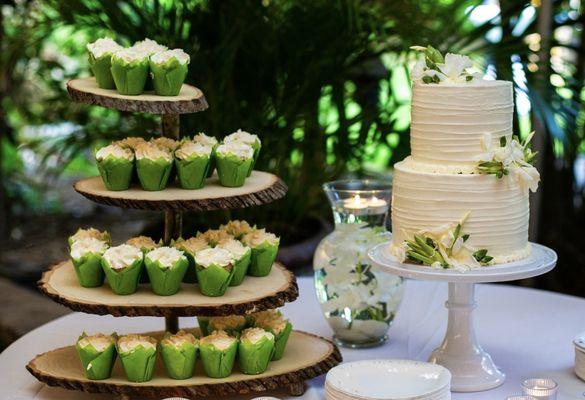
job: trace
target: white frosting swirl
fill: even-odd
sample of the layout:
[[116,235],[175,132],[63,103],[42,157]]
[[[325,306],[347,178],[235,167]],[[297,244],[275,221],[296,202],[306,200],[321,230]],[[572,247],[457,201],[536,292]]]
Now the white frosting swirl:
[[141,159],[157,160],[162,158],[167,161],[171,162],[173,159],[172,153],[155,144],[146,142],[148,143],[139,144],[135,150],[136,158],[140,160]]
[[115,341],[114,337],[110,335],[106,335],[100,333],[93,335],[84,337],[78,340],[77,344],[82,348],[84,348],[91,345],[96,351],[101,352],[105,351],[108,347],[114,343]]
[[141,346],[147,349],[156,349],[156,345],[157,343],[156,339],[145,335],[131,334],[129,335],[123,336],[118,339],[118,347],[121,353],[127,353],[133,351],[136,347]]
[[195,254],[195,262],[199,265],[205,268],[209,267],[211,265],[217,265],[223,267],[230,265],[234,261],[232,253],[226,250],[217,247],[215,248],[203,249]]
[[111,247],[103,253],[103,258],[109,265],[112,269],[116,270],[120,270],[128,267],[138,260],[142,259],[143,257],[141,250],[133,246],[125,244],[123,244],[115,247]]
[[91,238],[95,238],[103,241],[107,241],[109,237],[108,233],[106,231],[102,232],[94,228],[83,229],[79,228],[70,238],[72,242],[74,242],[82,239]]
[[175,156],[179,159],[186,159],[192,156],[196,156],[199,157],[203,156],[208,157],[210,156],[213,148],[204,144],[192,141],[187,141],[182,143],[180,147],[175,151]]
[[155,242],[152,238],[145,236],[139,236],[128,239],[125,244],[131,245],[140,249],[146,249],[151,250],[161,246]]
[[257,135],[238,129],[237,131],[229,135],[224,138],[223,142],[227,144],[230,143],[242,143],[250,145],[260,142],[260,141]]
[[94,238],[91,237],[79,240],[73,242],[71,247],[70,256],[75,260],[79,259],[89,253],[96,254],[103,254],[107,250],[108,246],[104,241]]
[[186,240],[180,241],[175,243],[175,247],[181,250],[186,251],[193,255],[200,251],[204,249],[210,248],[210,247],[206,239],[201,237],[193,237]]
[[174,49],[172,50],[168,50],[157,53],[151,56],[151,61],[156,64],[160,64],[164,63],[173,58],[177,60],[180,64],[184,65],[190,63],[190,56],[181,49]]
[[197,135],[193,136],[193,137],[192,141],[197,142],[213,147],[218,144],[218,141],[215,137],[209,136],[200,131]]
[[257,343],[265,337],[271,340],[274,340],[274,335],[271,333],[261,328],[253,327],[254,328],[249,328],[243,331],[241,337],[241,341],[247,341],[253,344]]
[[216,153],[222,155],[233,155],[239,157],[243,159],[248,159],[252,158],[254,153],[253,149],[250,145],[240,142],[233,142],[229,143],[223,143],[217,147]]
[[239,259],[245,255],[249,251],[249,247],[244,246],[240,241],[230,238],[231,239],[224,240],[219,243],[217,247],[229,251],[233,255],[235,259]]
[[144,54],[150,56],[156,53],[165,51],[168,49],[166,46],[158,44],[157,42],[148,38],[144,38],[146,39],[137,42],[130,48],[136,51]]
[[134,160],[134,153],[129,148],[125,148],[115,144],[111,144],[101,148],[97,151],[95,156],[98,161],[100,161],[108,157],[111,157],[119,159],[125,159],[130,161]]
[[88,43],[86,47],[89,52],[96,58],[100,58],[105,55],[110,55],[124,48],[116,42],[110,38],[101,38],[96,40],[96,41],[92,43]]
[[167,336],[161,340],[161,344],[169,345],[175,347],[180,347],[187,343],[190,344],[198,344],[198,339],[194,335],[186,331],[180,330],[175,334]]
[[214,331],[209,335],[201,339],[200,342],[201,345],[210,345],[214,346],[217,350],[226,350],[232,346],[237,340],[233,337],[229,336],[225,331]]
[[242,238],[242,242],[246,245],[253,248],[258,246],[266,242],[271,245],[278,245],[280,239],[275,235],[271,233],[265,231],[265,229],[258,229],[247,234]]
[[150,142],[162,148],[170,151],[174,151],[179,145],[179,142],[171,138],[170,138],[162,136],[150,140]]
[[245,316],[241,315],[228,315],[230,316],[218,317],[213,317],[209,319],[209,325],[214,331],[219,330],[236,329],[245,326],[247,322]]
[[112,143],[120,146],[129,148],[133,150],[139,145],[139,144],[147,142],[144,138],[140,137],[126,137],[126,138],[116,141]]
[[138,51],[132,48],[122,49],[117,51],[113,53],[112,60],[120,60],[126,63],[131,63],[137,61],[141,61],[145,60],[148,56],[147,54],[141,51]]
[[163,246],[150,251],[146,254],[146,258],[151,261],[160,263],[162,268],[170,268],[178,262],[183,256],[183,252],[173,247]]

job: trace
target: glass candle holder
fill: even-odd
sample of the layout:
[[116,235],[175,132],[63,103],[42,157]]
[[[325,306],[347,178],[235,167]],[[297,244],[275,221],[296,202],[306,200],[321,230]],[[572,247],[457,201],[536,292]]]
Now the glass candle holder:
[[557,396],[558,384],[554,380],[546,378],[532,378],[530,379],[525,379],[522,383],[523,394],[531,396],[538,400],[556,400]]
[[325,317],[334,332],[334,341],[341,346],[355,348],[374,346],[383,343],[387,338],[387,332],[402,299],[403,291],[403,279],[378,269],[370,263],[367,252],[372,246],[390,240],[391,236],[387,229],[387,223],[391,192],[391,183],[369,180],[346,180],[326,183],[323,188],[331,204],[335,225],[334,231],[322,240],[316,250],[313,262],[315,274],[315,285],[318,299]]

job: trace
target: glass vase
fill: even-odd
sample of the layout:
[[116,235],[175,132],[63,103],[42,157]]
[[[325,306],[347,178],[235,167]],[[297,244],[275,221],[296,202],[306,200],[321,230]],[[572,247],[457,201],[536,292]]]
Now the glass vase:
[[315,253],[313,262],[316,293],[324,315],[334,332],[334,341],[341,346],[353,348],[371,347],[384,343],[387,339],[387,333],[402,300],[404,283],[402,278],[383,271],[372,265],[366,253],[372,246],[390,240],[391,235],[387,228],[387,221],[391,191],[390,183],[367,180],[347,180],[326,183],[323,187],[332,207],[336,229],[321,241]]

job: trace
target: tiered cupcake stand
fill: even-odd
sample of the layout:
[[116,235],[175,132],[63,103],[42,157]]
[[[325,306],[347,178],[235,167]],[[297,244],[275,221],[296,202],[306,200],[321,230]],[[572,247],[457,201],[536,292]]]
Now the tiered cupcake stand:
[[520,261],[460,272],[452,269],[438,269],[399,262],[389,251],[390,243],[382,243],[369,250],[369,256],[376,265],[391,273],[408,278],[423,280],[449,282],[448,299],[445,305],[448,310],[448,322],[446,334],[441,345],[431,353],[429,361],[445,366],[452,374],[451,390],[457,392],[474,392],[492,389],[504,383],[505,375],[494,363],[490,355],[484,351],[477,340],[473,323],[472,313],[476,306],[475,297],[475,284],[480,283],[513,281],[541,275],[553,269],[557,261],[557,255],[553,250],[533,242],[530,256]]
[[[325,373],[342,361],[337,347],[329,341],[308,333],[293,330],[283,359],[271,363],[267,371],[259,375],[245,375],[236,370],[226,379],[207,378],[199,367],[193,379],[173,380],[167,377],[159,360],[152,380],[144,383],[127,382],[118,362],[110,379],[93,381],[85,377],[74,346],[57,349],[38,355],[26,367],[38,380],[52,386],[95,393],[110,393],[126,399],[134,397],[159,399],[176,396],[188,398],[224,396],[284,388],[294,395],[301,395],[305,389],[304,381]],[[295,276],[279,263],[275,264],[269,276],[261,278],[247,277],[240,286],[230,288],[223,297],[206,297],[186,283],[180,292],[172,296],[156,296],[143,284],[135,294],[124,296],[115,295],[107,287],[83,288],[78,283],[71,262],[65,261],[51,267],[38,283],[40,290],[55,301],[77,311],[101,315],[126,316],[154,316],[165,317],[165,331],[176,332],[179,328],[179,317],[242,315],[247,313],[277,308],[298,298],[298,289]],[[164,211],[164,240],[165,245],[182,234],[182,211],[203,211],[234,209],[266,204],[285,196],[287,186],[275,175],[254,170],[242,188],[228,188],[220,186],[216,176],[209,179],[202,190],[184,190],[172,185],[160,192],[148,192],[137,188],[116,192],[106,190],[99,177],[81,180],[75,184],[75,190],[94,202],[124,208]],[[82,103],[99,105],[120,110],[161,114],[163,136],[179,139],[179,114],[203,111],[208,107],[202,91],[186,84],[177,97],[163,97],[147,94],[139,96],[123,96],[111,90],[99,89],[93,78],[71,80],[67,86],[72,99]],[[163,332],[154,332],[153,336],[162,336]]]

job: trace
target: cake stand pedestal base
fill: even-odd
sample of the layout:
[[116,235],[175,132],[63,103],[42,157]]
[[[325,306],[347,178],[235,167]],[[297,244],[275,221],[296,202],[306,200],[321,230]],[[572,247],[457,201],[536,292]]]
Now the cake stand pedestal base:
[[554,251],[544,246],[532,243],[531,254],[525,259],[515,262],[497,265],[465,271],[459,271],[451,269],[440,269],[399,262],[389,251],[390,243],[382,243],[372,248],[368,253],[374,264],[388,272],[407,278],[449,282],[448,300],[446,304],[448,311],[448,321],[446,333],[443,342],[431,355],[429,361],[445,366],[452,374],[451,390],[455,392],[476,392],[496,388],[505,381],[505,374],[496,367],[489,354],[482,349],[477,340],[473,323],[473,311],[476,307],[475,296],[475,283],[512,281],[541,275],[553,269],[558,258]]
[[482,349],[477,340],[473,324],[473,311],[477,305],[475,301],[475,283],[449,283],[449,289],[448,300],[445,304],[448,310],[448,324],[446,334],[440,347],[434,350],[428,361],[447,367],[452,374],[452,388],[457,391],[464,392],[474,392],[492,389],[501,385],[505,380],[505,374],[496,367],[489,354]]

